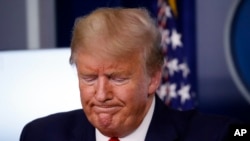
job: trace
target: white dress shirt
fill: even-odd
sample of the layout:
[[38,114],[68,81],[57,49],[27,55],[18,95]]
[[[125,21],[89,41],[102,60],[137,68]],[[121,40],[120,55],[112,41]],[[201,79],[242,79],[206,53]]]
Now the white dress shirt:
[[[151,105],[150,108],[142,122],[136,130],[130,134],[122,138],[119,138],[120,141],[144,141],[150,124],[153,114],[155,106],[155,97],[154,97]],[[101,133],[97,128],[96,131],[96,141],[107,141],[111,138],[106,136],[105,136],[102,134]]]

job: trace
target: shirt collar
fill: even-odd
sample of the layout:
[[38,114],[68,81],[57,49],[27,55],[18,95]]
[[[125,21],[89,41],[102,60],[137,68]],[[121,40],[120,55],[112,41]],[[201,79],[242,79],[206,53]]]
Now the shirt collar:
[[[142,122],[136,130],[127,136],[123,137],[124,138],[119,138],[120,141],[134,141],[135,139],[139,141],[144,141],[147,133],[147,131],[149,127],[150,123],[152,119],[155,106],[155,97],[153,97],[153,100],[149,110],[146,115]],[[96,141],[108,141],[110,137],[104,136],[100,131],[96,129]]]

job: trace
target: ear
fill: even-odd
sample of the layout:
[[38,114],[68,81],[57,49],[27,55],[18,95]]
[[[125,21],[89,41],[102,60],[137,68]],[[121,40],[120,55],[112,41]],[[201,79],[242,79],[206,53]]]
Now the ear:
[[161,69],[159,69],[156,71],[150,76],[151,78],[148,89],[148,93],[149,95],[154,94],[155,94],[155,93],[159,86],[161,82],[162,73]]

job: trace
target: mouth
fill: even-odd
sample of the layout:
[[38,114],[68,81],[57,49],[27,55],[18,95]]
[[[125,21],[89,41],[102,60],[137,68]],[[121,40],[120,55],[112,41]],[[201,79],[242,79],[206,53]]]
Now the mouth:
[[91,108],[93,108],[94,112],[99,113],[114,114],[121,110],[122,107],[121,106],[111,105],[95,105]]

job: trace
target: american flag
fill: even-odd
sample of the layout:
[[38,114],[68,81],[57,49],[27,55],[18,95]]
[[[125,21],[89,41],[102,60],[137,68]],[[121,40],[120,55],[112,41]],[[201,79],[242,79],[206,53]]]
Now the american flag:
[[[178,19],[180,14],[178,8],[173,15],[172,7],[168,5],[167,1],[162,0],[158,0],[158,8],[157,23],[162,35],[162,48],[165,56],[165,60],[163,73],[162,84],[158,90],[158,94],[160,97],[166,104],[175,109],[182,110],[187,110],[195,108],[196,104],[196,89],[195,52],[194,29],[193,31],[189,30],[195,25],[190,25],[190,21],[194,23],[194,19],[189,19],[185,21],[180,22]],[[181,10],[186,10],[183,6]],[[191,12],[189,11],[180,11],[183,12]],[[191,16],[189,15],[181,15],[184,16]],[[187,27],[189,29],[183,29]]]

